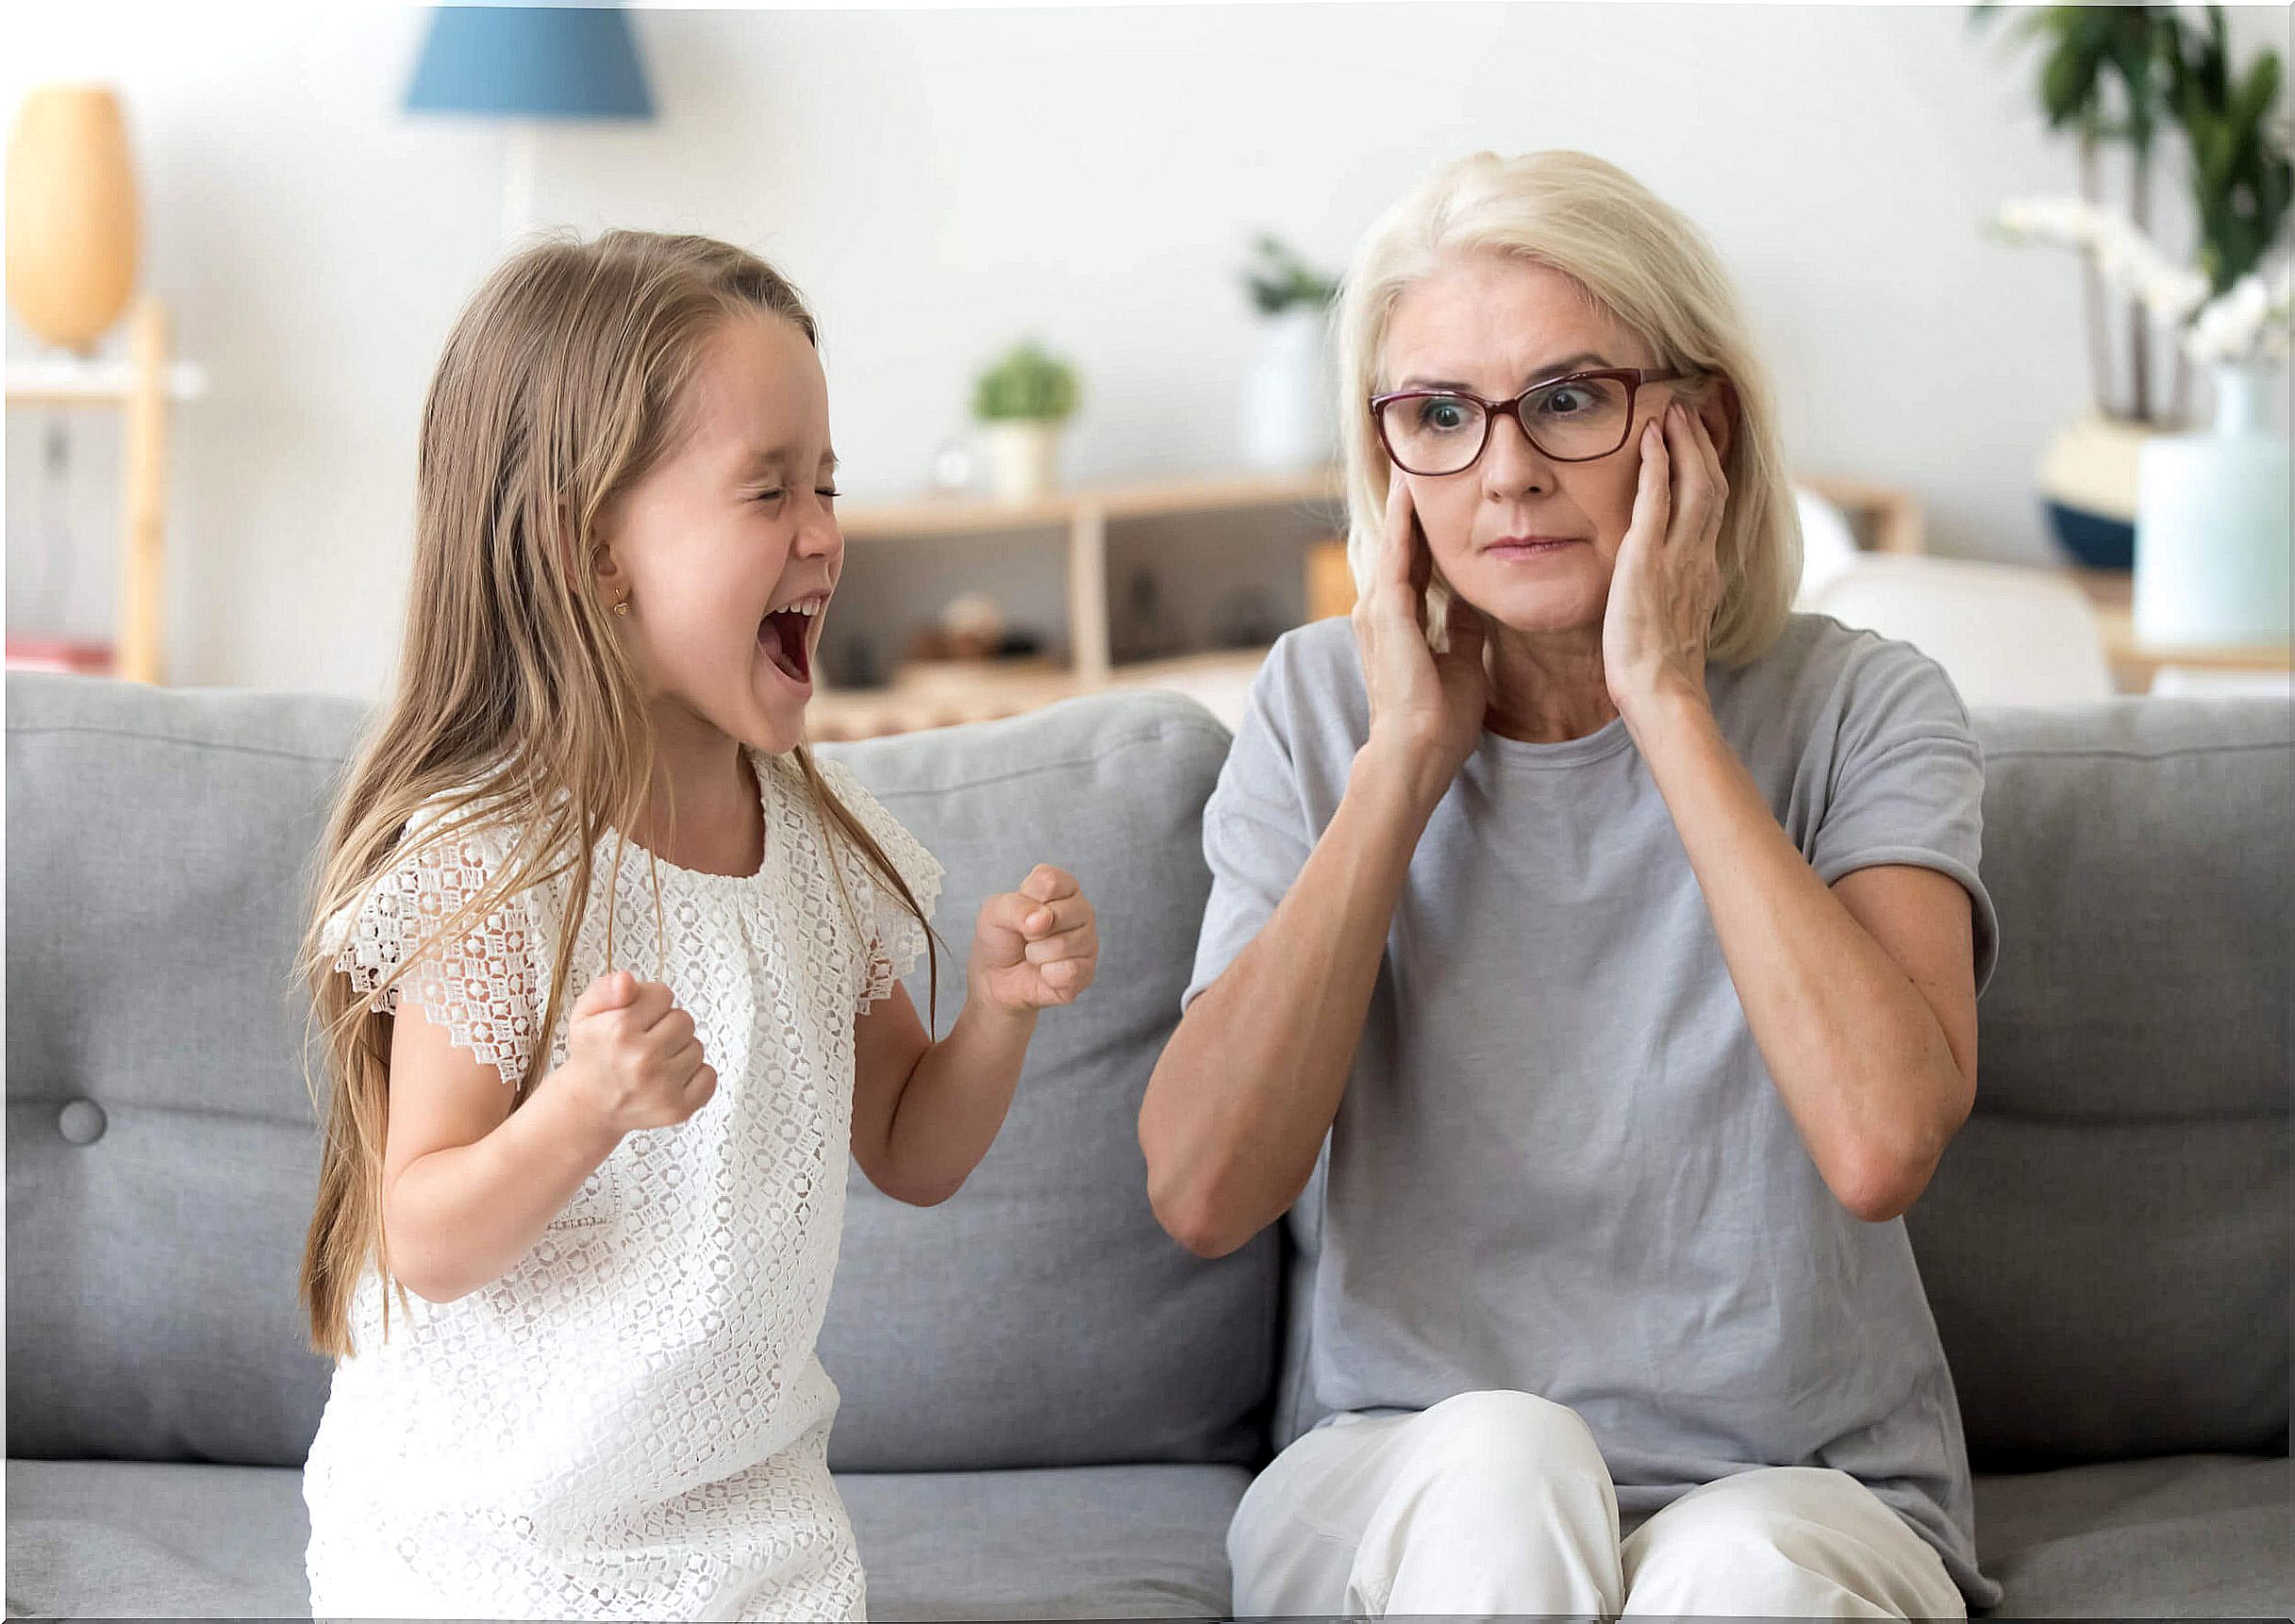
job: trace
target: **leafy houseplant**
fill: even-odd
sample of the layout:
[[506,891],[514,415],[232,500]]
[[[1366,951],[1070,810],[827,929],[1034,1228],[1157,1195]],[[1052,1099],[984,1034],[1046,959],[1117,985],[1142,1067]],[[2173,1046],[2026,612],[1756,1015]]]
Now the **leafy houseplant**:
[[1073,370],[1031,340],[1015,346],[978,378],[974,395],[974,417],[985,423],[1018,422],[1061,423],[1073,414],[1078,389]]
[[1315,467],[1331,459],[1335,437],[1325,339],[1328,310],[1338,292],[1338,280],[1314,270],[1275,237],[1263,232],[1256,240],[1256,258],[1244,271],[1244,285],[1261,320],[1260,349],[1246,375],[1240,423],[1240,448],[1245,461],[1257,468],[1285,471]]
[[1074,370],[1032,340],[1016,345],[978,378],[974,390],[973,414],[985,426],[995,491],[1006,501],[1024,501],[1042,496],[1056,487],[1059,428],[1074,412],[1079,392]]
[[[2041,109],[2050,128],[2077,135],[2080,157],[2080,198],[2010,203],[1993,224],[2009,240],[2052,240],[2082,251],[2094,411],[2057,438],[2042,461],[2041,486],[2051,518],[2066,549],[2089,565],[2126,568],[2133,554],[2137,460],[2144,441],[2182,422],[2187,356],[2214,363],[2266,353],[2285,328],[2285,275],[2262,270],[2287,220],[2290,145],[2279,107],[2280,60],[2265,49],[2241,75],[2231,69],[2220,8],[2205,7],[2196,24],[2172,7],[2060,5],[2016,11],[2017,38],[2047,46],[2037,77]],[[2153,167],[2157,140],[2166,130],[2180,133],[2190,154],[2188,182],[2201,233],[2194,262],[2177,262],[2150,240]],[[2182,330],[2170,401],[2162,410],[2152,389],[2150,347],[2154,322]],[[2129,149],[2127,207],[2113,208],[2100,198],[2101,154],[2114,143]],[[2116,389],[2104,311],[2107,294],[2125,309],[2127,389]],[[1978,21],[1998,13],[1988,3],[1975,8]]]
[[1262,233],[1256,242],[1256,262],[1245,269],[1245,281],[1259,314],[1272,317],[1298,307],[1322,311],[1338,294],[1338,280],[1313,271],[1272,234]]

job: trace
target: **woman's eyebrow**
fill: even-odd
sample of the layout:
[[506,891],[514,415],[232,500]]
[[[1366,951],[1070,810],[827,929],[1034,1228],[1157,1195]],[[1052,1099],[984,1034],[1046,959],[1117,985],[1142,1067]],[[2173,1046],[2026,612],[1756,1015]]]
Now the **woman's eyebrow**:
[[[1605,368],[1609,364],[1600,354],[1593,352],[1581,352],[1531,370],[1528,380],[1535,382],[1553,377],[1588,363]],[[1413,375],[1403,380],[1396,388],[1404,389],[1423,389],[1472,392],[1467,383],[1451,379],[1440,379]]]

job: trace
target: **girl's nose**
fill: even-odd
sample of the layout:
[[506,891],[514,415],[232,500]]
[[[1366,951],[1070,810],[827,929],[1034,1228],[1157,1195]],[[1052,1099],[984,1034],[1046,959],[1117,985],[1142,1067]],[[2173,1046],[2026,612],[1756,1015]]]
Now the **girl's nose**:
[[796,552],[810,556],[830,555],[841,550],[842,542],[840,531],[824,500],[816,499],[813,508],[799,525],[796,539]]

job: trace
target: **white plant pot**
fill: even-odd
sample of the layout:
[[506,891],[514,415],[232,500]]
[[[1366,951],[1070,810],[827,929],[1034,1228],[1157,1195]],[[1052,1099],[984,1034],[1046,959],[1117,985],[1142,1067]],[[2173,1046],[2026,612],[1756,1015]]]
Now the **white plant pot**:
[[2137,634],[2144,642],[2161,646],[2204,647],[2286,640],[2289,635],[2290,461],[2288,444],[2270,428],[2269,399],[2279,370],[2267,362],[2215,367],[2216,415],[2209,432],[2152,439],[2140,451],[2133,609]]
[[983,426],[994,495],[1006,502],[1023,502],[1046,496],[1056,489],[1060,425],[1051,422],[998,421]]
[[1322,466],[1336,455],[1336,432],[1324,312],[1319,308],[1297,308],[1262,320],[1258,350],[1244,378],[1239,438],[1239,453],[1247,465],[1274,472]]

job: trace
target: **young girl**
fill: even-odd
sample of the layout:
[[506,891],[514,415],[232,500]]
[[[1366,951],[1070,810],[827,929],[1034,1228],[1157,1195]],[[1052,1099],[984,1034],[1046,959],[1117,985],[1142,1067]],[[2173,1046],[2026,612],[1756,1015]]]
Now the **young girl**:
[[964,1011],[936,1043],[896,980],[925,950],[940,867],[847,772],[801,745],[814,653],[841,567],[825,393],[812,321],[791,286],[753,256],[705,239],[617,232],[523,252],[490,279],[450,335],[421,426],[416,564],[399,687],[332,816],[304,965],[326,1034],[332,1100],[301,1285],[315,1346],[339,1363],[305,1476],[313,1613],[411,1616],[728,1619],[862,1617],[863,1572],[824,1456],[837,1393],[813,1353],[839,1246],[848,1153],[897,1200],[931,1205],[958,1188],[998,1133],[1039,1009],[1073,1001],[1096,968],[1094,913],[1067,873],[1040,866],[978,914]]

